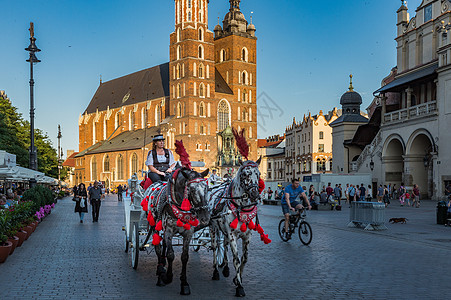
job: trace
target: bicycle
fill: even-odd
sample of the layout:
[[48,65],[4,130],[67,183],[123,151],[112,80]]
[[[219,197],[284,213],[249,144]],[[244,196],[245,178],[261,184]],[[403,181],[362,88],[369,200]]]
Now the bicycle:
[[305,208],[303,208],[298,210],[297,209],[298,213],[294,213],[290,212],[289,223],[289,227],[288,238],[285,234],[285,219],[282,219],[279,224],[279,235],[283,242],[287,242],[291,239],[291,235],[296,232],[295,231],[298,226],[298,232],[299,238],[304,245],[309,245],[312,240],[312,230],[310,224],[305,220],[306,214]]

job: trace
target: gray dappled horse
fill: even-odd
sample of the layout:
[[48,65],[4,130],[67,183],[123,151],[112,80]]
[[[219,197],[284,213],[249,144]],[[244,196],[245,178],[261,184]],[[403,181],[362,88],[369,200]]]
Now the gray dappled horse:
[[[187,280],[186,269],[189,256],[189,246],[196,226],[208,226],[210,219],[210,214],[207,203],[208,189],[208,185],[205,176],[209,173],[208,169],[201,173],[185,168],[181,168],[174,171],[168,182],[158,182],[153,184],[145,190],[143,199],[148,201],[147,205],[148,211],[147,220],[149,221],[150,227],[148,238],[153,234],[153,242],[158,259],[157,275],[158,279],[157,285],[160,286],[171,283],[173,278],[173,271],[172,267],[175,256],[172,244],[172,239],[175,234],[180,234],[183,238],[183,249],[181,257],[182,262],[181,283],[181,295],[190,295],[190,288]],[[165,269],[166,261],[167,257],[168,266],[167,270]],[[161,238],[164,243],[160,244]],[[185,206],[189,203],[189,207]]]
[[[222,243],[219,235],[224,235],[224,250],[223,276],[229,277],[229,268],[227,264],[227,245],[230,245],[233,257],[233,262],[236,273],[236,277],[232,280],[236,286],[236,296],[246,296],[242,284],[242,275],[248,256],[248,249],[252,230],[256,225],[253,220],[257,214],[257,204],[260,196],[259,191],[259,185],[260,173],[258,167],[262,158],[258,158],[257,162],[249,161],[242,163],[235,177],[231,180],[211,189],[209,199],[209,205],[211,213],[211,221],[210,232],[213,251],[213,258],[214,270],[212,280],[219,280],[219,265],[217,257],[218,249],[218,243]],[[242,255],[240,259],[238,249],[238,239],[242,239]]]

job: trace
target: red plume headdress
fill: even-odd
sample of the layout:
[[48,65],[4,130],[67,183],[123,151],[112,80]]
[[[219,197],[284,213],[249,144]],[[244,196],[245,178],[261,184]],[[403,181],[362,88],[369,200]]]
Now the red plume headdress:
[[183,144],[183,142],[182,140],[178,141],[176,139],[175,146],[176,147],[175,151],[180,157],[180,159],[182,166],[188,169],[191,169],[191,163],[189,159],[189,155],[186,150]]
[[241,155],[248,160],[249,150],[249,146],[244,135],[244,128],[239,132],[234,128],[232,128],[232,131],[236,141],[236,144]]

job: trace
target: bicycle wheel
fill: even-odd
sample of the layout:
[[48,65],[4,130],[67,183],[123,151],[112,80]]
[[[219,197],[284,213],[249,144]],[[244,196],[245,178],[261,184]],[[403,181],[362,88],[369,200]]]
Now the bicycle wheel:
[[299,225],[298,234],[299,232],[299,237],[301,241],[304,245],[308,245],[311,243],[312,239],[312,230],[310,224],[305,221],[302,221]]
[[286,238],[285,233],[285,221],[286,220],[282,219],[279,224],[279,235],[282,241],[287,242],[289,239]]

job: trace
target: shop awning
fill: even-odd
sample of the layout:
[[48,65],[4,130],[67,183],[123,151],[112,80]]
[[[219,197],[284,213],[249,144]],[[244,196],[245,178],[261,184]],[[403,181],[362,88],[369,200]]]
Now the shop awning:
[[425,68],[419,70],[412,73],[408,74],[398,77],[393,81],[377,90],[372,94],[374,94],[393,91],[400,87],[409,83],[426,77],[431,75],[435,73],[435,72],[438,67],[438,63],[429,66]]

